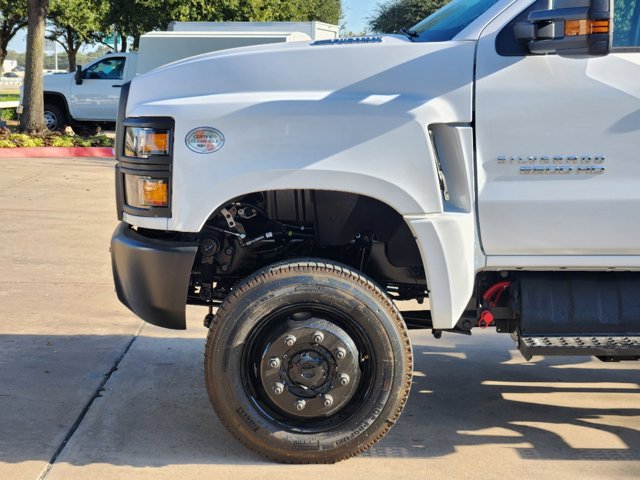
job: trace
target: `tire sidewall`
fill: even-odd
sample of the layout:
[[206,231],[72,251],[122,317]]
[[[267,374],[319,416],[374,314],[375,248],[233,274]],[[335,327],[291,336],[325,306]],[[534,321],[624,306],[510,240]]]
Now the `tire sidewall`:
[[[348,274],[315,271],[311,274],[298,271],[283,275],[271,282],[259,282],[236,299],[221,324],[215,325],[217,331],[213,342],[208,343],[205,367],[205,374],[214,395],[212,402],[220,417],[233,424],[231,428],[239,432],[244,442],[268,456],[282,460],[304,451],[306,457],[326,461],[334,461],[349,455],[344,452],[364,450],[386,432],[404,404],[406,383],[410,375],[411,363],[404,360],[410,347],[398,332],[398,320],[388,313],[400,316],[394,306],[374,294],[374,289],[348,279]],[[320,303],[327,302],[358,322],[375,354],[375,377],[367,397],[354,414],[336,429],[320,433],[300,433],[287,431],[264,416],[251,399],[244,386],[240,375],[246,340],[267,314],[296,303]]]
[[51,128],[47,126],[50,131],[59,131],[64,128],[64,122],[63,114],[59,108],[55,105],[51,104],[45,104],[44,109],[45,117],[47,112],[54,118],[56,119],[56,124]]

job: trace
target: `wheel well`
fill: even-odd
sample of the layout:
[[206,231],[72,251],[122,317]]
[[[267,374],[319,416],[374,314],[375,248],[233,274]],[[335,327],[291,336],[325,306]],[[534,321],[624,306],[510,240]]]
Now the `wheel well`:
[[221,297],[234,283],[263,267],[278,261],[305,256],[311,256],[345,264],[367,274],[398,300],[422,299],[427,296],[425,271],[416,240],[407,222],[397,211],[379,200],[353,193],[319,190],[280,190],[251,193],[231,200],[218,209],[205,224],[198,236],[200,246],[192,274],[192,289],[189,303],[200,303],[216,297],[215,288],[222,287]]
[[73,119],[70,114],[66,100],[62,94],[50,92],[44,92],[44,104],[52,104],[58,107],[62,112],[65,116],[68,123],[71,123]]

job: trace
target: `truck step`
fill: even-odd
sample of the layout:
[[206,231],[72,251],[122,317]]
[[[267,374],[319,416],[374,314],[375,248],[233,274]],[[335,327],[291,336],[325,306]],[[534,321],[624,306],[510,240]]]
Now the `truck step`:
[[520,336],[518,344],[520,351],[528,361],[533,355],[559,356],[592,355],[602,359],[611,360],[636,360],[640,358],[640,336]]

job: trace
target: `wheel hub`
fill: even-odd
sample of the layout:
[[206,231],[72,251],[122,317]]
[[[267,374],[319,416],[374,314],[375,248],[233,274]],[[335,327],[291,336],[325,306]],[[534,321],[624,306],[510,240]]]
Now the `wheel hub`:
[[305,418],[329,416],[341,409],[354,395],[358,387],[360,376],[359,358],[360,353],[351,337],[342,329],[332,322],[297,312],[274,335],[266,345],[260,360],[260,376],[263,387],[270,401],[288,416]]
[[319,387],[325,383],[329,376],[331,368],[327,356],[315,350],[306,350],[297,354],[290,360],[287,372],[288,377],[295,383],[299,385],[303,388],[314,389]]
[[51,112],[49,111],[45,111],[44,114],[44,122],[46,127],[50,130],[54,130],[57,126],[57,119],[55,115]]

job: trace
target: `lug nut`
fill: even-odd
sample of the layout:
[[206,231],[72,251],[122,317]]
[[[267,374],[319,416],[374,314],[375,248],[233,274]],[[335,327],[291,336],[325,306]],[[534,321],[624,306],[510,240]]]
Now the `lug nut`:
[[318,331],[317,331],[313,333],[312,339],[314,343],[319,344],[324,340],[324,335],[322,332]]
[[346,351],[344,348],[340,347],[338,347],[336,351],[336,358],[340,360],[345,358],[346,356]]
[[275,369],[279,367],[280,365],[280,359],[276,357],[272,357],[269,361],[268,363],[269,367]]
[[323,406],[326,407],[330,407],[333,403],[333,397],[330,395],[325,395],[323,401]]
[[295,402],[295,408],[299,411],[305,410],[304,409],[306,405],[306,401],[301,399]]
[[273,390],[276,395],[279,395],[283,393],[284,391],[285,385],[280,382],[276,382],[273,387]]
[[345,386],[349,384],[350,380],[350,379],[349,375],[345,374],[340,374],[338,378],[340,385]]
[[287,335],[284,340],[286,346],[291,347],[295,344],[297,340],[295,336],[291,335]]

